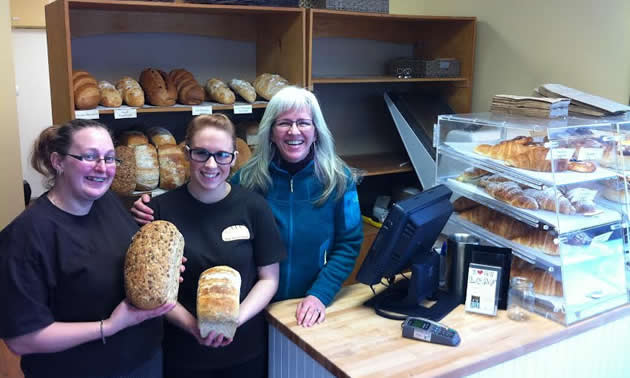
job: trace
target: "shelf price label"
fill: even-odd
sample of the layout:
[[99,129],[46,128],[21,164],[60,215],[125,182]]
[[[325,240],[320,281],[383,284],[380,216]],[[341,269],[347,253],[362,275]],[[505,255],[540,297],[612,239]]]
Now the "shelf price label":
[[79,110],[75,111],[75,119],[99,119],[99,113],[98,109],[91,109],[89,110]]
[[590,160],[600,160],[603,156],[604,149],[602,148],[581,148],[579,151],[577,160],[581,161]]
[[244,105],[234,105],[233,110],[234,110],[234,114],[251,114],[252,112],[252,105],[248,104]]
[[213,110],[211,105],[206,105],[208,106],[192,106],[192,115],[195,116],[204,114],[209,115],[209,114],[213,114]]
[[119,109],[114,109],[114,118],[116,119],[133,118],[137,118],[137,110],[134,108],[117,108]]
[[576,149],[572,148],[553,148],[551,149],[550,149],[546,156],[546,160],[552,160],[552,157],[554,160],[563,159],[571,159]]

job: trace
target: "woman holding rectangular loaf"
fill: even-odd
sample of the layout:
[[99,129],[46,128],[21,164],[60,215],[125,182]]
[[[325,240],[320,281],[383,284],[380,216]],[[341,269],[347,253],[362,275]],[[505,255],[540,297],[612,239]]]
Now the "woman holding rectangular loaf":
[[[279,288],[273,300],[305,297],[296,308],[297,323],[306,327],[325,321],[325,308],[329,305],[352,270],[359,252],[363,236],[355,178],[348,167],[335,152],[334,141],[325,121],[316,97],[304,88],[286,87],[273,96],[266,109],[259,126],[259,144],[252,157],[233,178],[232,182],[262,194],[270,204],[289,257],[280,263],[280,275]],[[151,210],[141,202],[148,202],[148,197],[137,200],[132,211],[137,222],[143,223],[152,220]]]
[[162,319],[157,317],[174,308],[174,303],[163,305],[153,310],[138,310],[124,300],[123,267],[126,250],[138,227],[120,201],[108,190],[115,174],[117,161],[111,137],[105,126],[95,121],[75,120],[66,124],[46,128],[35,142],[31,162],[34,168],[47,178],[50,190],[9,224],[0,234],[0,298],[4,299],[0,311],[0,336],[14,353],[22,355],[21,366],[26,377],[162,377]]
[[[186,242],[184,254],[188,259],[183,281],[178,294],[178,305],[167,316],[164,345],[165,357],[165,376],[174,378],[197,377],[265,377],[265,359],[266,353],[265,324],[261,311],[270,301],[277,290],[279,273],[279,262],[286,254],[284,245],[273,220],[273,214],[263,197],[244,188],[230,185],[226,180],[236,159],[234,125],[224,114],[195,116],[187,128],[186,141],[190,166],[190,183],[156,198],[150,202],[155,218],[173,222],[184,236]],[[226,264],[240,273],[240,310],[238,316],[236,333],[232,339],[213,331],[202,340],[198,326],[197,301],[198,278],[205,269]],[[217,306],[215,313],[227,313],[228,309]]]

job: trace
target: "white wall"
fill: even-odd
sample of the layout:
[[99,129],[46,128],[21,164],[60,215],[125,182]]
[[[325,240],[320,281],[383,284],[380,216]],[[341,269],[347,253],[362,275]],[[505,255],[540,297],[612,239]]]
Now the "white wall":
[[23,178],[28,181],[32,189],[32,196],[40,196],[45,190],[42,183],[43,177],[30,166],[30,156],[32,149],[32,144],[41,131],[52,124],[52,112],[51,108],[46,33],[44,29],[12,29],[13,47],[13,55],[16,85],[18,89],[17,103],[22,169]]

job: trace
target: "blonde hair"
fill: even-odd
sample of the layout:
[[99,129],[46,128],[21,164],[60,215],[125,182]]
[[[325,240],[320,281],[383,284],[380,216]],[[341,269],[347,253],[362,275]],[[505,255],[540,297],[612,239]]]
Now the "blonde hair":
[[58,173],[53,166],[51,160],[52,153],[55,152],[61,155],[66,155],[73,142],[73,137],[76,132],[86,128],[102,128],[111,136],[110,130],[102,123],[92,120],[74,119],[62,125],[53,125],[48,127],[43,130],[35,141],[33,145],[30,161],[33,168],[45,177],[44,186],[49,189],[54,185]]
[[227,132],[230,136],[232,140],[233,150],[236,150],[236,145],[235,128],[229,117],[221,113],[215,113],[217,114],[205,115],[200,115],[195,117],[189,122],[186,133],[185,140],[186,143],[189,147],[194,136],[203,129],[211,127]]
[[240,169],[240,184],[249,189],[266,193],[272,184],[272,180],[269,171],[269,167],[277,153],[277,148],[271,140],[271,131],[277,116],[287,111],[307,109],[311,112],[316,134],[316,140],[313,144],[315,173],[317,179],[325,187],[322,193],[315,203],[322,206],[333,192],[337,191],[336,198],[341,198],[345,192],[348,184],[354,180],[349,168],[339,157],[335,152],[334,139],[326,124],[317,99],[312,93],[305,89],[293,86],[284,88],[274,95],[268,104],[259,126],[258,137],[259,143],[251,159]]

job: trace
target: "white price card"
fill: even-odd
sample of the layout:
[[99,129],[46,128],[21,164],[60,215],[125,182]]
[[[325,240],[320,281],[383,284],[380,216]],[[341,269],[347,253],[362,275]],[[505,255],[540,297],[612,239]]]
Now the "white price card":
[[116,119],[133,118],[137,118],[137,112],[136,108],[116,108],[118,109],[114,109],[114,118]]
[[233,110],[234,108],[234,114],[251,114],[252,112],[252,105],[246,104],[248,105],[234,105]]
[[195,116],[205,114],[213,114],[212,106],[210,105],[206,106],[192,106],[192,115]]
[[612,236],[613,232],[607,232],[593,237],[591,243],[591,244],[596,243],[603,243],[607,242],[610,238]]
[[75,111],[75,118],[78,119],[99,119],[99,113],[98,109],[92,109],[88,110],[79,110]]
[[576,149],[572,148],[553,148],[551,149],[550,149],[546,156],[546,160],[551,160],[551,157],[553,153],[553,158],[554,160],[563,159],[571,159]]
[[501,267],[470,263],[469,268],[466,292],[465,311],[472,312],[488,315],[496,315],[498,304],[499,282]]
[[579,151],[578,155],[577,160],[581,161],[592,160],[600,160],[603,156],[604,149],[602,148],[581,148]]

